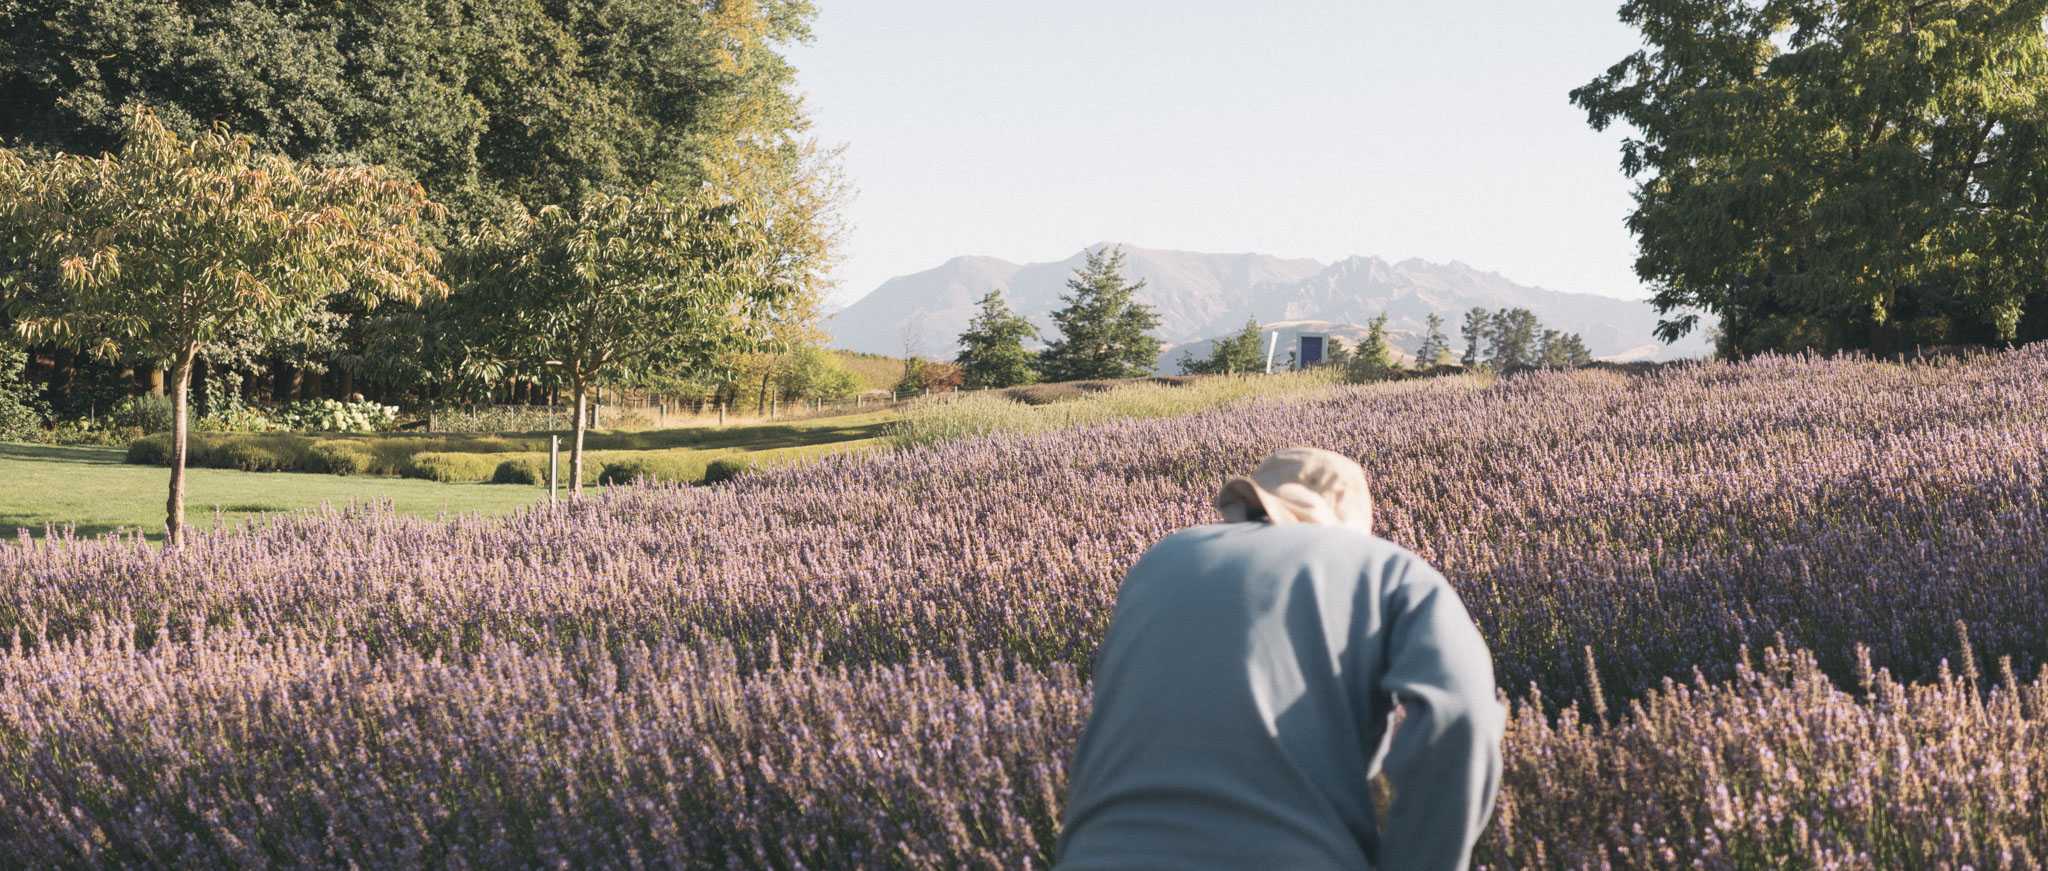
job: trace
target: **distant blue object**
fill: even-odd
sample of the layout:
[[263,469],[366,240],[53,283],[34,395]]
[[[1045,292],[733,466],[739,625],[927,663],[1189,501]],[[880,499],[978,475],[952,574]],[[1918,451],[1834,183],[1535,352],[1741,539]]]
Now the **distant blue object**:
[[1298,351],[1297,360],[1300,368],[1308,368],[1322,364],[1325,360],[1325,337],[1320,335],[1303,335],[1298,338]]

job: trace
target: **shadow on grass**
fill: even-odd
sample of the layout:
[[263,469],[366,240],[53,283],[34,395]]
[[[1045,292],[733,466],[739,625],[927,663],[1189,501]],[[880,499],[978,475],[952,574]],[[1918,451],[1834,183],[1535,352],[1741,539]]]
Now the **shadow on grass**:
[[16,443],[0,443],[0,459],[32,461],[48,461],[81,463],[99,465],[122,465],[125,457],[125,449],[118,447],[96,446],[56,446]]
[[[82,539],[98,538],[117,531],[134,531],[135,527],[116,524],[89,523],[85,524],[50,523],[46,517],[22,513],[0,513],[0,540],[13,541],[17,536],[17,530],[27,529],[32,537],[40,539],[50,537],[49,533],[53,531],[60,535],[67,529],[76,537]],[[151,541],[161,540],[164,532],[160,527],[153,530],[142,530]]]
[[[814,446],[849,441],[876,438],[886,435],[891,420],[875,420],[864,423],[833,425],[826,421],[815,424],[754,425],[725,428],[690,428],[633,432],[605,432],[586,435],[586,447],[592,450],[732,449],[761,450]],[[545,449],[545,434],[538,434],[539,449]]]

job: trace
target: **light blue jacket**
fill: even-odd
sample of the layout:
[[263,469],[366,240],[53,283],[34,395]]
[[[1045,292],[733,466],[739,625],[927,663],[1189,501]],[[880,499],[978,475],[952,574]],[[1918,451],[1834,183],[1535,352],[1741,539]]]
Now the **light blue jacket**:
[[[1463,867],[1489,815],[1498,785],[1505,713],[1497,699],[1490,655],[1457,595],[1434,569],[1396,544],[1344,527],[1250,523],[1203,526],[1172,534],[1148,551],[1128,573],[1095,670],[1093,713],[1072,765],[1058,858],[1059,868],[1446,869]],[[1383,768],[1394,793],[1387,819],[1379,820],[1367,781]],[[1389,742],[1389,725],[1398,702],[1404,716]]]

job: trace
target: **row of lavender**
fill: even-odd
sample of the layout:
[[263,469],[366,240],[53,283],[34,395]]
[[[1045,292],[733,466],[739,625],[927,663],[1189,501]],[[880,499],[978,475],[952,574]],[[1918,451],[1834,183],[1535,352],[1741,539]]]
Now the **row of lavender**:
[[1592,646],[1614,697],[1626,697],[1696,668],[1726,677],[1741,647],[1783,639],[1819,652],[1831,673],[1847,675],[1852,645],[1869,644],[1878,663],[1912,679],[1931,675],[1962,620],[1990,655],[2012,655],[2026,674],[2048,659],[2048,349],[1916,367],[1788,359],[1682,369],[1644,378],[1601,373],[1520,376],[1491,387],[1457,379],[1359,390],[1328,398],[1022,438],[998,438],[765,475],[716,489],[643,491],[503,521],[418,522],[368,510],[290,520],[260,530],[213,535],[166,557],[138,543],[62,543],[0,549],[0,633],[64,639],[107,619],[180,630],[195,623],[342,632],[379,650],[462,650],[486,634],[539,650],[598,635],[730,644],[748,661],[770,644],[816,648],[823,661],[861,666],[985,652],[1086,672],[1123,570],[1151,540],[1208,517],[1215,484],[1280,444],[1319,444],[1362,458],[1374,476],[1384,533],[1439,565],[1458,587],[1493,645],[1504,685],[1519,693],[1534,683],[1556,698],[1585,698],[1583,647]]
[[[0,659],[0,852],[21,867],[479,867],[1022,868],[1048,865],[1056,840],[1065,761],[1085,719],[1088,688],[1071,672],[980,658],[957,677],[930,660],[847,671],[791,655],[746,677],[729,652],[675,643],[592,645],[539,653],[484,639],[473,657],[436,658],[299,634],[263,638],[240,629],[138,651],[126,626]],[[2023,683],[2005,660],[1983,678],[1974,669],[1910,688],[1873,668],[1850,693],[1837,689],[1806,655],[1772,648],[1729,681],[1653,690],[1610,724],[1571,711],[1550,717],[1535,698],[1517,703],[1507,731],[1503,794],[1475,857],[1478,867],[2041,867],[2048,849],[2048,675]]]
[[[53,863],[464,865],[1019,866],[1042,862],[1054,836],[1065,758],[1086,711],[1086,670],[1125,565],[1157,535],[1207,518],[1210,488],[1282,443],[1323,444],[1361,457],[1373,472],[1386,532],[1444,567],[1483,625],[1516,705],[1504,803],[1481,851],[1488,863],[1658,866],[1699,855],[1733,864],[2032,866],[2048,859],[2048,674],[2032,680],[2048,649],[2048,350],[1931,366],[1783,360],[1628,377],[1599,373],[1402,384],[1182,418],[832,462],[702,490],[643,490],[505,521],[422,522],[361,509],[208,536],[167,555],[135,542],[25,542],[0,549],[0,631],[18,639],[0,659],[0,854]],[[1591,726],[1557,701],[1588,700],[1588,646],[1616,709]],[[1782,638],[1820,655],[1777,653],[1751,671],[1742,654]],[[1959,657],[1959,622],[1984,656]]]

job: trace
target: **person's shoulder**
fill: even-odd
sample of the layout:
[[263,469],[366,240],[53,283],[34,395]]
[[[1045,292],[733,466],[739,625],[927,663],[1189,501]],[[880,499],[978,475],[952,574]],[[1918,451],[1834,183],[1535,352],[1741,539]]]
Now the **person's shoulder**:
[[1168,535],[1155,545],[1154,550],[1173,550],[1236,546],[1282,549],[1307,556],[1348,557],[1366,565],[1405,570],[1412,566],[1428,570],[1428,565],[1423,559],[1403,546],[1384,538],[1349,527],[1310,524],[1218,523],[1187,528]]
[[1345,527],[1299,525],[1277,528],[1289,537],[1291,546],[1299,547],[1304,554],[1314,554],[1354,562],[1362,574],[1376,579],[1380,587],[1428,585],[1445,583],[1440,573],[1422,557],[1404,546],[1380,536]]

